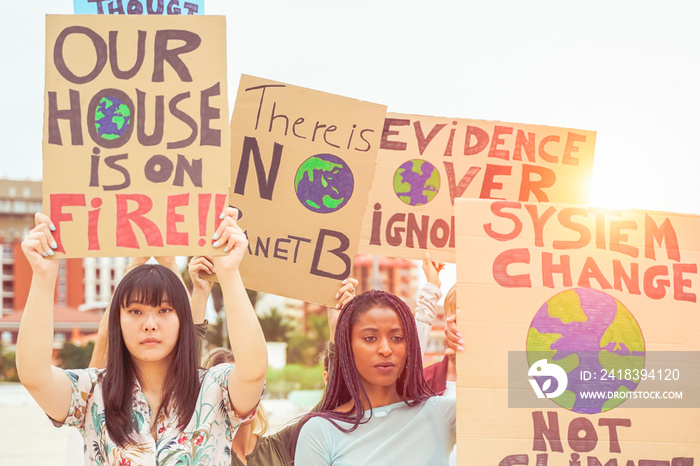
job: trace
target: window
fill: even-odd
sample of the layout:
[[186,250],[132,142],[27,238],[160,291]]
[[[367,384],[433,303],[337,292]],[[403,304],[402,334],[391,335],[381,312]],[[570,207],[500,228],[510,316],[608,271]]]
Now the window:
[[54,345],[59,346],[63,346],[66,340],[66,335],[63,333],[56,333],[54,337]]
[[57,295],[57,304],[63,306],[67,306],[67,278],[66,261],[60,261],[59,264],[58,278]]
[[12,212],[17,213],[23,213],[27,212],[26,203],[25,201],[15,200],[13,205]]
[[10,187],[9,188],[9,196],[12,197],[16,197],[16,187],[12,186]]

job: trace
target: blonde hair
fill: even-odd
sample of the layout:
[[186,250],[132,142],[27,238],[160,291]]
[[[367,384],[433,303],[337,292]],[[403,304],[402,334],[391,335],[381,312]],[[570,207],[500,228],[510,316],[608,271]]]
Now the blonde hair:
[[[235,364],[235,359],[233,353],[227,349],[218,347],[211,350],[204,358],[203,367],[208,369],[219,364],[226,363]],[[256,412],[256,416],[253,422],[252,429],[252,433],[258,436],[265,435],[269,429],[269,423],[262,404],[258,404]]]
[[456,314],[457,305],[456,294],[456,285],[453,285],[450,289],[445,296],[444,304],[444,308],[446,317],[452,316]]

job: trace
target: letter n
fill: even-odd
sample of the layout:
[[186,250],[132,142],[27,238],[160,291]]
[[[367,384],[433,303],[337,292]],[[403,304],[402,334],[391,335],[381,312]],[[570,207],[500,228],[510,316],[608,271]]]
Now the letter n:
[[242,154],[234,190],[236,194],[244,195],[247,178],[250,162],[250,156],[252,152],[256,172],[260,195],[262,199],[272,200],[273,191],[278,173],[281,160],[283,145],[274,142],[273,153],[269,173],[266,178],[265,168],[256,138],[252,137],[245,137],[243,144]]

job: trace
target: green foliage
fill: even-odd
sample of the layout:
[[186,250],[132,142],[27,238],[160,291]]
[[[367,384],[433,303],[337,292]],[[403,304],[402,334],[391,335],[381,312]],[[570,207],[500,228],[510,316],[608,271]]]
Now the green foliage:
[[327,317],[324,315],[312,314],[307,317],[307,324],[309,328],[309,335],[318,342],[317,348],[322,351],[326,343],[329,339],[329,331]]
[[16,367],[16,352],[8,352],[3,355],[4,359],[3,367],[0,371],[0,380],[4,380],[10,382],[19,382]]
[[323,365],[305,366],[298,364],[289,364],[282,369],[268,369],[266,387],[266,396],[276,399],[279,398],[286,398],[292,390],[322,390],[325,386],[323,379]]
[[308,366],[316,364],[317,360],[316,344],[316,340],[303,334],[295,334],[290,337],[288,341],[287,354],[287,362],[290,364],[302,364]]
[[250,301],[252,306],[255,308],[256,303],[259,296],[259,292],[258,291],[246,289],[246,292]]
[[215,324],[209,324],[207,333],[205,337],[206,341],[208,342],[210,347],[224,347],[223,343],[224,325],[223,320],[220,316]]
[[297,333],[291,336],[288,342],[287,358],[289,363],[302,364],[308,366],[317,364],[324,353],[327,342],[329,338],[329,331],[326,317],[322,315],[315,315],[313,314],[308,316],[307,321],[308,331],[306,334],[302,333]]
[[263,316],[258,317],[263,332],[265,336],[266,341],[271,342],[283,342],[288,341],[290,335],[295,329],[294,324],[281,314],[277,308],[272,308],[268,314]]
[[58,358],[60,361],[60,367],[67,369],[82,369],[88,367],[93,352],[94,346],[94,342],[89,342],[85,345],[77,346],[67,340],[58,354]]

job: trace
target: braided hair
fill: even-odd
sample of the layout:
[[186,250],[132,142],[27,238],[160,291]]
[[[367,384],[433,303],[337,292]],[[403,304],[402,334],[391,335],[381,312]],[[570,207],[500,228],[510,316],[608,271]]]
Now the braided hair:
[[[364,314],[377,307],[387,307],[396,312],[403,327],[406,347],[406,359],[404,367],[396,383],[397,392],[403,402],[410,406],[418,404],[435,395],[426,383],[422,371],[422,357],[414,317],[406,303],[396,296],[385,291],[371,290],[356,297],[343,307],[336,326],[334,363],[336,367],[332,371],[319,411],[306,415],[299,424],[291,437],[290,441],[294,446],[303,425],[312,417],[323,417],[343,432],[352,432],[361,424],[368,422],[372,415],[372,405],[365,406],[363,399],[368,399],[355,363],[352,347],[352,328]],[[353,407],[347,412],[339,412],[335,410],[352,399]],[[353,425],[349,428],[341,427],[336,421],[342,421]],[[366,408],[370,410],[370,416],[363,420]]]

